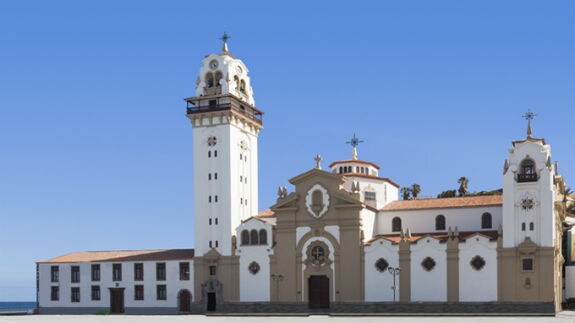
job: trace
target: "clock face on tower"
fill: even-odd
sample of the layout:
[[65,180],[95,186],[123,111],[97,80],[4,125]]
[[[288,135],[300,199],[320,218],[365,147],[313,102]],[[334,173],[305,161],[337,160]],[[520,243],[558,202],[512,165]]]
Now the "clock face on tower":
[[218,66],[218,62],[215,60],[211,60],[213,61],[210,61],[209,65],[210,69],[215,70]]

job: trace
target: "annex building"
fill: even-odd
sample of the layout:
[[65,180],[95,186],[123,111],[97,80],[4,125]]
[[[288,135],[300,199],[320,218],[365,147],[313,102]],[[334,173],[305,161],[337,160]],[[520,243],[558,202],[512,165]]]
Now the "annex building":
[[38,300],[41,313],[97,313],[166,314],[220,312],[327,312],[352,313],[445,312],[554,313],[560,309],[562,297],[562,236],[565,213],[563,200],[564,182],[551,160],[551,149],[545,140],[533,137],[530,123],[525,137],[512,143],[506,154],[503,168],[492,170],[502,174],[503,195],[429,199],[399,200],[399,185],[382,173],[376,163],[359,159],[355,144],[351,156],[322,167],[319,155],[315,167],[290,178],[291,188],[279,187],[276,204],[259,213],[258,196],[258,135],[262,128],[262,111],[256,107],[247,66],[229,52],[224,34],[223,52],[206,56],[202,62],[194,95],[186,99],[188,117],[193,128],[195,249],[75,252],[38,263]]

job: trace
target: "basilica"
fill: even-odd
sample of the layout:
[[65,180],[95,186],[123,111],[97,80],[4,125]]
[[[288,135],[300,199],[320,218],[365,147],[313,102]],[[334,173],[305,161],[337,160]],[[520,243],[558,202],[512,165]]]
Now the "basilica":
[[359,158],[355,136],[350,156],[324,165],[317,155],[314,167],[288,179],[292,187],[278,187],[276,203],[260,211],[258,201],[258,134],[263,128],[262,111],[256,107],[248,67],[228,50],[227,37],[224,33],[222,52],[205,56],[201,64],[193,96],[186,99],[186,114],[193,130],[194,222],[194,249],[107,251],[75,252],[37,263],[39,313],[116,313],[139,314],[216,313],[377,313],[494,313],[553,314],[560,310],[563,290],[562,226],[565,220],[563,197],[564,182],[551,158],[551,147],[544,139],[533,137],[530,117],[526,134],[512,142],[507,152],[502,152],[502,168],[492,170],[502,175],[503,194],[499,195],[467,196],[447,198],[399,199],[399,184],[382,174],[377,163]]

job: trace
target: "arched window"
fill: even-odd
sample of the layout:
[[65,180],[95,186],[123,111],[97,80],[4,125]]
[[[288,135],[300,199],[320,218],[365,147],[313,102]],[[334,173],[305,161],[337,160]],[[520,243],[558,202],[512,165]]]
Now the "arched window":
[[535,163],[532,159],[528,158],[526,158],[521,162],[518,177],[518,181],[521,182],[530,182],[537,181],[537,177]]
[[435,229],[438,230],[445,230],[446,224],[446,220],[444,215],[437,215],[435,219]]
[[266,245],[267,243],[267,231],[265,229],[261,229],[259,232],[259,243],[263,245]]
[[243,230],[241,233],[241,244],[244,245],[248,245],[250,244],[250,240],[249,233],[247,230]]
[[259,243],[258,234],[257,230],[251,230],[250,235],[250,244],[253,245],[258,245]]
[[492,217],[490,213],[486,212],[487,213],[483,213],[481,219],[481,228],[484,229],[488,229],[492,228]]
[[343,169],[340,165],[339,169],[339,173],[343,173]]
[[220,81],[222,78],[223,77],[221,72],[219,71],[218,70],[215,74],[215,85],[216,87],[220,87],[221,85],[220,86]]
[[239,91],[240,82],[238,76],[236,76],[238,75],[234,76],[234,80],[236,85],[236,91]]
[[394,217],[392,220],[392,231],[395,232],[400,232],[402,230],[402,226],[401,219],[398,217]]
[[246,88],[245,81],[242,79],[240,82],[240,86],[239,91],[242,93],[246,93]]
[[212,73],[210,72],[209,71],[206,75],[205,80],[206,80],[206,84],[208,88],[212,88],[214,85],[214,78]]

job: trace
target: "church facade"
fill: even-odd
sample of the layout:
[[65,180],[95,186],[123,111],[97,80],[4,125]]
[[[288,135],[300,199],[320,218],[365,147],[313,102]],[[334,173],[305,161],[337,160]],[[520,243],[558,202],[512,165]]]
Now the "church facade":
[[208,55],[202,61],[194,96],[187,99],[187,115],[193,127],[195,249],[86,252],[79,252],[38,262],[38,300],[41,313],[95,313],[99,312],[154,314],[224,312],[336,312],[353,313],[444,312],[554,313],[560,309],[562,293],[562,226],[565,216],[563,200],[564,183],[551,159],[550,147],[544,140],[532,137],[530,119],[526,139],[511,142],[502,172],[503,194],[430,199],[399,200],[399,184],[381,175],[378,164],[359,159],[354,136],[351,158],[333,162],[324,170],[317,155],[315,167],[290,179],[293,190],[280,186],[276,203],[267,210],[258,213],[258,134],[263,128],[262,111],[256,108],[247,66],[229,52],[225,37],[222,53]]

